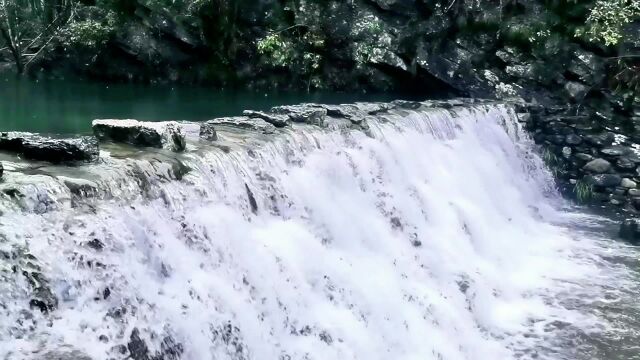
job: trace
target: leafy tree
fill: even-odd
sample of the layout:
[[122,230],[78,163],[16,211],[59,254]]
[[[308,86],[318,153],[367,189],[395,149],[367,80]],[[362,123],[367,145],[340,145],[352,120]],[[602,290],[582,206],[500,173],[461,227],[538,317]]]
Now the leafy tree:
[[72,0],[0,0],[0,36],[13,58],[18,73],[23,73],[32,61],[38,57],[52,40],[60,27],[72,20],[74,12]]
[[578,35],[586,35],[590,40],[602,42],[607,46],[618,44],[622,37],[622,32],[625,26],[636,20],[640,19],[640,0],[598,0],[594,5],[587,19],[586,29],[579,30]]

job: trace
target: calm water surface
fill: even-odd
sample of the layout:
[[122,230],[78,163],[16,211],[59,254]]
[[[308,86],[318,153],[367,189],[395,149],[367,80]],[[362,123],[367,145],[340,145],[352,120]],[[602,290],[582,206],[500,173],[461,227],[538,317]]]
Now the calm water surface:
[[304,93],[277,93],[225,91],[207,87],[156,85],[108,84],[58,80],[36,81],[11,77],[0,78],[0,131],[26,131],[58,134],[87,133],[91,131],[90,126],[92,120],[99,118],[126,118],[150,121],[185,120],[200,121],[222,116],[240,115],[244,109],[266,110],[273,106],[293,104],[304,102],[341,103],[360,101],[388,101],[399,98],[408,98],[399,94],[382,94]]

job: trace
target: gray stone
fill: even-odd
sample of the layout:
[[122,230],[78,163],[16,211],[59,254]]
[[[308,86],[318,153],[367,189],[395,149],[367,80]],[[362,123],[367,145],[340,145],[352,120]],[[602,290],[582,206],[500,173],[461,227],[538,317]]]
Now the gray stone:
[[517,118],[519,122],[527,123],[527,122],[531,121],[532,117],[531,114],[527,113],[517,113]]
[[587,135],[583,136],[583,140],[590,144],[598,147],[609,146],[615,141],[615,136],[613,133],[607,132],[607,133],[595,135]]
[[325,119],[327,115],[327,110],[319,106],[312,104],[300,104],[302,105],[282,106],[271,108],[271,112],[275,114],[286,115],[291,122],[300,123],[304,123],[313,125],[324,126],[325,124]]
[[623,178],[620,185],[621,186],[624,188],[630,189],[634,189],[637,187],[637,183],[632,180],[628,178]]
[[92,125],[94,133],[100,141],[109,141],[117,143],[124,143],[135,146],[144,147],[165,148],[177,152],[184,151],[186,147],[186,139],[181,125],[176,122],[143,122],[129,119],[125,120],[109,119],[94,120]]
[[210,132],[210,128],[218,129],[219,126],[222,127],[234,128],[242,130],[260,132],[264,134],[273,134],[277,131],[275,126],[261,119],[251,119],[247,117],[227,117],[223,118],[218,118],[201,123],[201,135],[204,131],[205,135]]
[[565,90],[571,99],[575,101],[581,101],[586,95],[590,88],[583,84],[576,82],[570,81],[565,84]]
[[64,176],[58,176],[58,179],[62,181],[70,190],[72,194],[80,196],[88,196],[86,195],[97,193],[98,189],[98,184],[92,181],[83,179],[66,177]]
[[586,181],[591,184],[600,187],[615,187],[621,184],[622,179],[619,175],[609,174],[599,174],[597,175],[592,175],[585,177]]
[[218,136],[214,124],[209,122],[205,122],[200,124],[199,137],[202,139],[209,141],[216,141],[218,140]]
[[632,150],[628,148],[623,146],[617,145],[618,146],[613,146],[604,148],[600,150],[601,153],[607,156],[614,157],[618,157],[631,153]]
[[252,118],[261,119],[267,122],[272,124],[277,127],[284,127],[289,124],[289,119],[287,115],[273,114],[269,114],[261,111],[245,110],[242,115]]
[[577,159],[583,162],[589,162],[593,160],[594,158],[594,157],[588,154],[584,153],[577,153],[573,156]]
[[611,170],[611,163],[606,160],[599,158],[597,158],[587,163],[583,168],[586,171],[594,173],[605,173]]
[[559,135],[548,135],[547,137],[546,135],[547,142],[548,141],[553,144],[560,145],[564,145],[565,141],[565,136]]
[[47,352],[41,356],[36,356],[35,360],[92,360],[92,358],[86,354],[78,350],[58,350],[52,351]]
[[95,161],[99,156],[99,146],[97,140],[93,137],[87,136],[83,136],[72,138],[56,138],[29,133],[15,132],[5,132],[0,134],[0,150],[18,154],[27,159],[57,163],[85,161]]
[[579,77],[581,81],[591,85],[600,81],[604,75],[603,68],[603,60],[591,52],[575,49],[573,55],[575,56],[568,68],[569,72]]
[[633,188],[635,189],[629,189],[628,194],[633,197],[639,197],[640,195],[640,189],[639,189]]
[[573,134],[569,134],[571,135],[567,135],[566,138],[565,142],[570,145],[579,145],[581,142],[582,144],[582,139],[580,136]]
[[351,123],[358,124],[362,123],[367,115],[371,109],[366,110],[362,110],[356,105],[345,104],[347,105],[321,105],[327,112],[327,116],[339,118],[343,118],[348,119]]
[[640,220],[635,218],[631,219],[627,219],[622,222],[620,227],[619,234],[620,237],[637,245],[640,241]]
[[375,115],[389,110],[393,107],[387,103],[372,103],[362,102],[358,102],[353,104],[358,110],[365,113],[369,115]]
[[[423,103],[416,101],[399,100],[395,100],[390,103],[394,106],[394,107],[403,109],[414,110],[418,109],[423,106]],[[451,102],[446,102],[447,105],[443,104],[442,103],[442,107],[448,108],[452,108],[454,106]],[[460,101],[453,100],[451,101],[457,102],[461,105],[463,105],[464,104]]]
[[623,170],[631,170],[636,168],[636,164],[632,161],[625,157],[621,157],[623,158],[618,159],[616,163],[616,167]]

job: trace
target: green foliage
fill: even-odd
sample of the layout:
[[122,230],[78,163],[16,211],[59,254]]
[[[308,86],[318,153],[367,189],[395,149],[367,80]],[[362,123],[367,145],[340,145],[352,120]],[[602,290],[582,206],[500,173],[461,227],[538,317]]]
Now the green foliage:
[[264,63],[268,66],[274,68],[287,68],[294,74],[308,78],[308,87],[318,88],[322,86],[318,76],[322,64],[323,58],[320,52],[324,49],[325,41],[323,37],[312,32],[308,32],[301,36],[290,36],[286,37],[282,32],[279,33],[272,33],[257,41],[256,46],[257,51],[261,56]]
[[622,31],[624,26],[640,18],[640,0],[597,0],[587,19],[586,27],[579,29],[576,33],[577,36],[584,37],[592,41],[601,42],[608,46],[618,44],[622,37]]
[[60,38],[63,44],[67,46],[79,46],[89,48],[95,48],[105,44],[116,30],[116,16],[113,11],[109,11],[105,17],[99,20],[91,18],[76,21],[69,24],[61,31]]
[[574,187],[573,191],[576,196],[577,200],[581,203],[585,203],[592,199],[593,195],[593,185],[581,179],[577,181]]
[[262,54],[268,64],[274,67],[284,67],[291,64],[295,55],[293,49],[293,44],[288,40],[284,39],[282,35],[275,33],[277,34],[270,34],[257,41],[257,50],[259,54]]
[[563,163],[560,159],[554,152],[547,148],[544,148],[542,155],[543,160],[551,172],[555,176],[553,177],[558,177],[562,170]]

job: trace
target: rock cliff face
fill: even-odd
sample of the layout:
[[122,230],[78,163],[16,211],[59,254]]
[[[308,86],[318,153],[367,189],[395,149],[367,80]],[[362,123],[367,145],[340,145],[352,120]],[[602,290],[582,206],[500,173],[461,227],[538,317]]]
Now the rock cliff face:
[[[420,0],[291,0],[236,1],[233,5],[215,1],[188,16],[175,9],[150,6],[150,1],[135,0],[128,5],[108,42],[98,49],[59,47],[31,69],[34,73],[75,74],[85,77],[122,81],[201,82],[224,86],[287,89],[376,90],[405,90],[440,96],[457,95],[492,97],[517,96],[546,103],[597,104],[598,109],[610,110],[609,101],[621,103],[625,99],[613,99],[607,88],[607,75],[615,64],[607,58],[616,54],[615,50],[598,47],[575,36],[576,29],[583,25],[588,12],[588,4],[531,0],[512,2],[473,1],[431,2]],[[639,27],[631,26],[619,52],[637,52]]]

